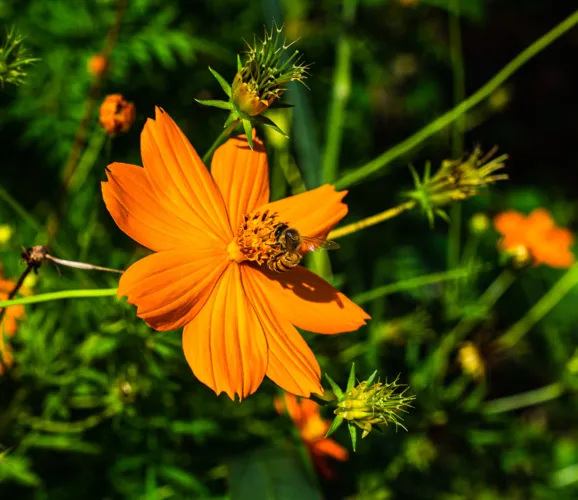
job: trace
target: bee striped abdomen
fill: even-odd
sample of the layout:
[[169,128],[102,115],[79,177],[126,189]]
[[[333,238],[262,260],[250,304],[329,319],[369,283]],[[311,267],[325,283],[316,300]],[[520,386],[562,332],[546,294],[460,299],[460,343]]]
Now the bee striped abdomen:
[[290,270],[297,266],[300,262],[302,257],[301,255],[295,252],[290,252],[284,251],[268,261],[267,265],[272,271],[279,272],[285,272]]

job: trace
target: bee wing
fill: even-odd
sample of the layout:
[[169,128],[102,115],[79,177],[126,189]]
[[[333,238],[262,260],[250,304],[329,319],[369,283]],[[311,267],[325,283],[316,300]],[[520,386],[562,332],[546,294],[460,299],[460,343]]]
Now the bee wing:
[[333,241],[314,237],[301,236],[301,245],[299,251],[300,253],[304,253],[317,251],[324,250],[332,250],[340,248],[339,244]]

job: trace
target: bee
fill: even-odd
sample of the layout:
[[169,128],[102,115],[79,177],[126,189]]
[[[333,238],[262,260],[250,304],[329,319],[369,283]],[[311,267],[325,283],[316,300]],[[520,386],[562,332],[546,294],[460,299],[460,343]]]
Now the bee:
[[297,266],[300,262],[303,256],[308,252],[322,250],[330,250],[339,248],[338,244],[332,241],[314,237],[302,236],[296,229],[292,228],[285,224],[280,224],[274,231],[274,236],[276,240],[280,245],[281,251],[274,256],[268,261],[267,265],[272,271],[279,272],[287,271]]

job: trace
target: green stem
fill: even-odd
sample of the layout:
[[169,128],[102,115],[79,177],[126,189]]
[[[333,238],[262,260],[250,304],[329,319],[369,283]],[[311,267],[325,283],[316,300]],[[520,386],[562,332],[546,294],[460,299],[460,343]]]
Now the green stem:
[[373,160],[343,176],[335,183],[336,189],[343,189],[361,181],[372,174],[382,169],[396,159],[404,155],[435,134],[446,127],[483,100],[489,96],[522,66],[572,28],[578,23],[578,11],[576,11],[524,50],[484,85],[473,94],[451,110],[447,112],[404,141],[396,145]]
[[225,140],[230,134],[234,128],[229,126],[224,129],[223,130],[213,143],[209,149],[202,158],[203,163],[208,167],[207,163],[212,156],[215,151]]
[[10,300],[0,301],[0,306],[2,308],[11,306],[31,304],[63,299],[76,298],[87,298],[102,297],[115,296],[117,292],[117,288],[112,288],[108,289],[94,289],[72,290],[67,290],[42,294]]
[[352,300],[358,304],[363,304],[391,294],[416,288],[462,278],[482,269],[473,269],[470,267],[429,274],[408,279],[380,287],[360,294],[354,297]]
[[[37,238],[45,238],[45,230],[43,226],[23,207],[0,185],[0,200],[4,201],[9,206],[25,221],[38,232]],[[70,254],[55,242],[53,242],[52,246],[61,256],[66,257]]]
[[541,388],[506,397],[493,400],[486,402],[483,407],[484,414],[495,414],[502,413],[550,401],[559,397],[564,393],[564,387],[558,382]]
[[[434,369],[434,373],[441,377],[445,371],[444,369],[447,364],[447,360],[453,348],[470,333],[473,328],[481,321],[479,315],[475,317],[464,317],[442,340],[438,348],[433,355]],[[482,315],[493,307],[498,300],[509,288],[515,280],[516,276],[510,269],[504,269],[502,272],[486,290],[478,300],[479,312]]]
[[578,284],[578,264],[570,268],[551,288],[518,322],[513,325],[500,337],[496,341],[500,348],[510,348],[520,341],[528,331],[557,305],[564,297],[569,292]]
[[30,214],[0,185],[0,199],[13,209],[19,216],[31,226],[39,233],[42,233],[44,230],[43,226]]
[[[460,9],[460,0],[450,0],[449,19],[449,33],[450,57],[452,66],[453,82],[453,104],[456,106],[465,99],[465,76],[459,13]],[[454,157],[461,155],[463,151],[466,116],[464,112],[456,119],[452,128],[452,149]]]
[[[460,23],[460,0],[450,0],[449,9],[449,41],[453,80],[453,105],[456,106],[465,99],[465,76]],[[454,269],[459,265],[461,246],[462,205],[458,203],[451,208],[448,234],[447,269]],[[466,113],[455,119],[452,129],[452,157],[457,158],[463,153],[465,124]],[[453,317],[458,298],[460,281],[456,281],[446,287],[445,300],[446,309]]]
[[326,142],[323,158],[323,182],[328,183],[333,183],[337,176],[339,154],[342,140],[346,106],[351,92],[351,66],[352,40],[347,31],[354,18],[358,0],[343,0],[342,20],[345,32],[341,34],[338,40],[336,54],[336,61],[333,79],[332,98],[329,109],[327,125]]
[[68,185],[68,189],[70,193],[76,193],[85,181],[97,160],[99,155],[108,136],[104,130],[100,127],[95,130],[86,149],[82,155]]

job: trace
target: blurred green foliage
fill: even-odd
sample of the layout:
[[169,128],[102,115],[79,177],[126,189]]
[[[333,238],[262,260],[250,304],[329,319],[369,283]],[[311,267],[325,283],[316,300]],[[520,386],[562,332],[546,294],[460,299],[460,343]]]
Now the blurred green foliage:
[[[276,389],[268,382],[241,404],[216,395],[194,378],[182,354],[179,332],[154,332],[135,316],[135,308],[113,297],[55,301],[28,306],[12,343],[15,365],[0,377],[0,498],[45,499],[148,499],[207,498],[307,500],[320,498],[569,499],[578,496],[577,355],[578,290],[572,289],[512,350],[496,351],[493,341],[527,313],[564,272],[544,267],[522,270],[491,306],[479,298],[501,273],[494,230],[472,231],[467,223],[474,213],[494,214],[509,207],[525,212],[545,205],[561,226],[576,224],[576,204],[568,192],[567,171],[575,168],[576,151],[552,141],[531,165],[535,145],[552,127],[554,137],[566,137],[571,106],[545,84],[546,94],[525,73],[467,114],[462,134],[468,151],[479,141],[513,154],[507,166],[512,181],[462,206],[459,263],[447,269],[448,230],[443,220],[432,229],[417,211],[340,240],[341,250],[331,255],[332,282],[362,303],[373,319],[360,332],[339,336],[306,336],[324,370],[343,387],[353,360],[359,372],[399,378],[417,398],[404,421],[408,433],[388,428],[361,441],[347,463],[335,463],[335,480],[320,480],[305,466],[289,420],[277,415],[271,402]],[[451,48],[447,32],[450,15],[462,23],[467,94],[475,90],[521,50],[574,10],[560,2],[554,19],[537,0],[520,7],[517,2],[414,0],[307,1],[303,0],[131,0],[128,4],[100,95],[121,93],[137,106],[137,120],[130,133],[102,141],[96,114],[90,120],[88,148],[81,159],[83,181],[68,192],[67,207],[51,249],[55,256],[123,269],[146,253],[117,229],[104,207],[98,183],[112,160],[140,164],[139,132],[157,104],[169,112],[202,155],[221,131],[223,113],[196,104],[195,99],[217,99],[222,91],[206,67],[210,65],[231,82],[236,70],[236,54],[275,17],[311,64],[310,90],[295,85],[282,99],[296,106],[273,120],[292,136],[289,143],[261,131],[268,144],[275,198],[290,194],[302,182],[309,188],[322,184],[334,167],[336,177],[371,160],[453,106]],[[63,167],[71,149],[94,76],[86,69],[90,57],[100,53],[118,7],[117,0],[0,0],[0,26],[16,26],[30,55],[41,60],[29,66],[23,87],[7,85],[0,93],[1,166],[0,171],[0,223],[13,229],[0,243],[2,275],[16,280],[23,270],[19,247],[47,243],[47,219],[59,207]],[[451,129],[446,129],[416,149],[414,155],[390,166],[387,177],[378,175],[350,189],[348,223],[394,206],[412,183],[405,163],[439,162],[452,156]],[[116,287],[117,276],[62,268],[62,276],[46,263],[30,290],[34,294],[67,289]],[[470,63],[468,49],[488,50],[482,41],[502,33],[494,48],[511,40],[512,15],[522,27],[544,14],[543,22],[498,54],[485,54]],[[478,346],[486,376],[476,380],[462,370],[456,354],[465,338]],[[534,136],[523,135],[526,117],[516,98],[526,105],[544,99],[548,108],[566,111],[559,120],[542,114]],[[553,74],[574,90],[565,51],[557,45],[548,49],[560,58]],[[351,57],[339,73],[339,49]],[[403,282],[434,273],[430,279],[409,286]],[[346,445],[348,437],[342,428],[333,437]],[[531,61],[537,79],[543,59]]]

